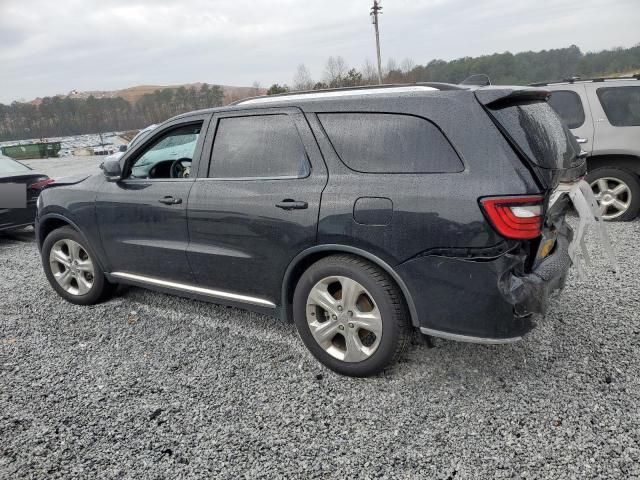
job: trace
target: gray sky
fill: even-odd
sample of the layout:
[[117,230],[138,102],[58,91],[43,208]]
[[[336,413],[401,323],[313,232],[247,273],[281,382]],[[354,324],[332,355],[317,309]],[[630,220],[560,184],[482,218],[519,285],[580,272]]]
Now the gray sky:
[[[275,83],[291,83],[298,64],[304,63],[315,79],[321,79],[327,56],[342,55],[350,66],[360,67],[367,59],[375,59],[374,35],[368,12],[371,0],[60,0],[0,0],[0,102],[66,93],[72,90],[109,90],[144,84],[169,84],[201,82],[243,86],[258,81],[263,87]],[[405,0],[382,0],[381,35],[383,64],[392,56],[399,63],[407,56],[419,65],[436,58],[449,59],[499,52],[549,49],[577,45],[585,52],[620,46],[629,47],[639,42],[640,0]]]

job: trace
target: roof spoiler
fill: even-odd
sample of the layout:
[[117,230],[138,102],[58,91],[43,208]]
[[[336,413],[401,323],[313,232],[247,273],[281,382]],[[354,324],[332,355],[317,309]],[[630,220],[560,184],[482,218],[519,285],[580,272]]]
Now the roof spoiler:
[[485,74],[475,74],[468,77],[458,84],[460,85],[481,86],[487,86],[491,85],[491,81],[489,76]]
[[550,91],[541,88],[529,87],[514,87],[510,88],[500,87],[488,87],[476,90],[475,94],[479,102],[483,105],[493,107],[497,107],[530,100],[547,100],[550,95]]

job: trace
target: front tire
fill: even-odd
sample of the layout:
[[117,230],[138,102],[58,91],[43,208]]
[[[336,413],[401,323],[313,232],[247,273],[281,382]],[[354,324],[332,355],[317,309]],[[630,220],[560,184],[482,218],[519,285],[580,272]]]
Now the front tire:
[[56,292],[64,299],[74,304],[85,305],[95,304],[105,299],[113,293],[115,286],[107,281],[94,253],[81,235],[75,230],[69,227],[62,227],[51,232],[45,239],[42,249],[42,262],[47,279]]
[[335,255],[323,259],[312,265],[301,277],[296,287],[293,302],[294,321],[301,338],[316,359],[332,370],[343,375],[362,377],[377,374],[396,361],[409,343],[410,335],[407,311],[401,292],[393,280],[382,270],[366,260],[350,255]]

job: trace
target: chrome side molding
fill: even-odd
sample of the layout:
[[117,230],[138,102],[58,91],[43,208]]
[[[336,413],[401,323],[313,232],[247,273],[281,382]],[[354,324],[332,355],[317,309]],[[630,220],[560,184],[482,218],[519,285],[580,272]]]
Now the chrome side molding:
[[472,343],[492,345],[513,343],[521,340],[522,336],[499,339],[483,338],[445,332],[428,328],[422,327],[419,329],[423,334],[444,339],[463,342]]
[[227,292],[174,282],[146,276],[122,272],[112,272],[111,276],[118,278],[149,284],[172,289],[204,295],[225,300],[229,300],[263,307],[274,308],[277,307],[273,302],[255,297]]

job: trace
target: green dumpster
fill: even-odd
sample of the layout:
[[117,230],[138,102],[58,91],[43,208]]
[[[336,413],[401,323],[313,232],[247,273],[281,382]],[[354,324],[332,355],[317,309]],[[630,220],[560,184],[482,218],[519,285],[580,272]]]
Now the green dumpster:
[[29,159],[38,158],[57,157],[61,147],[60,142],[44,142],[38,143],[6,146],[1,149],[3,155],[16,159]]

